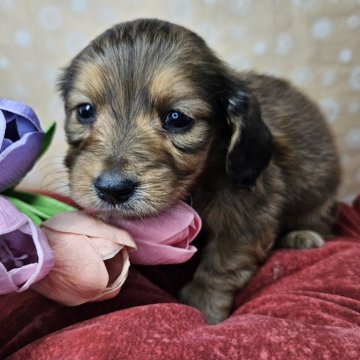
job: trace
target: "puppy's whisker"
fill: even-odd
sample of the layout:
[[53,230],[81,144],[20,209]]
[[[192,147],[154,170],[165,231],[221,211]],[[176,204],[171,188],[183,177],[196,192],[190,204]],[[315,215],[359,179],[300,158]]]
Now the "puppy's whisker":
[[41,183],[47,183],[66,182],[67,180],[67,176],[65,176],[62,174],[57,174],[49,173],[49,174],[43,177]]

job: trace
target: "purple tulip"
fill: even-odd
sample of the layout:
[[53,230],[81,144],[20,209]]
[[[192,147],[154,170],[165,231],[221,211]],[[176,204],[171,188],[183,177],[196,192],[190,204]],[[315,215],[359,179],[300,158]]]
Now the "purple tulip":
[[33,224],[29,218],[20,212],[7,200],[0,195],[0,295],[6,294],[12,292],[20,292],[25,290],[34,283],[43,278],[51,269],[54,265],[54,256],[46,238],[43,232]]
[[21,103],[12,100],[0,99],[0,192],[14,185],[23,178],[26,173],[32,168],[40,152],[44,133],[40,126],[39,120],[31,108]]

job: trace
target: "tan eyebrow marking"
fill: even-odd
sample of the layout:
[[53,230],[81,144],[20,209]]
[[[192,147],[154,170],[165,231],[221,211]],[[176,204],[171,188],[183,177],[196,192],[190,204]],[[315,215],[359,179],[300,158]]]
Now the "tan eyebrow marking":
[[171,105],[178,110],[183,111],[190,116],[195,116],[199,113],[209,113],[211,109],[208,103],[200,97],[199,93],[189,79],[182,75],[181,70],[174,67],[167,67],[155,73],[149,88],[149,93],[151,97],[159,107],[167,107]]
[[102,103],[108,81],[106,78],[106,75],[99,65],[88,62],[82,64],[76,77],[74,83],[73,87],[69,94],[68,105],[70,109],[81,103],[88,102],[93,102],[98,104]]

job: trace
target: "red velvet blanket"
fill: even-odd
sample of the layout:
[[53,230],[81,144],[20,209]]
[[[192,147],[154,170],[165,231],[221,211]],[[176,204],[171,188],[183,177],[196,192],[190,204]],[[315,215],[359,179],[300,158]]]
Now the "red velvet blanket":
[[195,265],[196,259],[182,266],[144,267],[132,268],[125,285],[117,298],[100,303],[88,304],[73,308],[62,306],[31,292],[0,297],[0,358],[21,359],[180,359],[261,359],[360,359],[360,195],[352,208],[343,204],[336,227],[337,237],[327,242],[323,248],[311,250],[275,250],[256,275],[237,296],[236,309],[229,319],[217,325],[209,326],[198,310],[179,303],[174,296],[180,286],[188,280]]

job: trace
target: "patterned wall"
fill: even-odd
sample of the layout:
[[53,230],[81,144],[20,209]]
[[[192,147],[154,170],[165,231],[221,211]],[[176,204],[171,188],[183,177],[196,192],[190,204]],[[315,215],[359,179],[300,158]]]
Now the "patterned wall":
[[360,189],[360,0],[154,0],[150,1],[124,0],[111,1],[79,0],[52,1],[48,0],[0,0],[0,96],[21,100],[33,106],[44,125],[54,120],[59,123],[59,131],[48,156],[37,165],[24,182],[24,186],[66,191],[66,179],[62,163],[62,157],[66,148],[62,129],[63,111],[55,87],[58,69],[65,65],[89,41],[98,34],[117,22],[143,17],[157,17],[184,25],[201,34],[221,57],[238,69],[251,69],[288,78],[300,87],[320,105],[335,133],[345,170],[341,195],[343,199],[350,200]]

